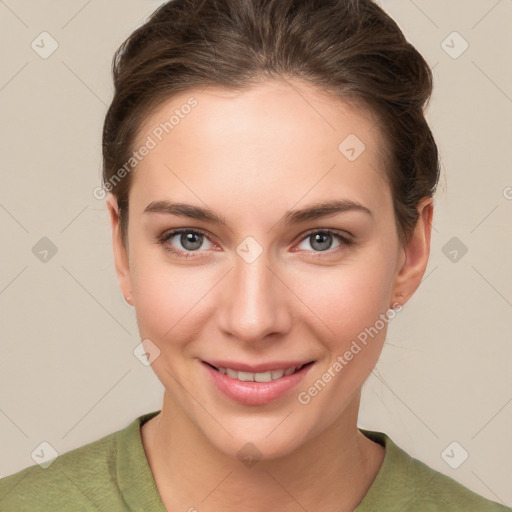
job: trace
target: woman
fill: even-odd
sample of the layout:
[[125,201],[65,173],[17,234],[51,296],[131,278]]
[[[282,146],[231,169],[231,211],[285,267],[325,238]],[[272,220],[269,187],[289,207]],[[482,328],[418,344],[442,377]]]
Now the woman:
[[433,89],[430,69],[420,54],[408,43],[394,21],[371,0],[173,0],[164,4],[121,46],[114,59],[115,94],[105,120],[103,136],[104,184],[112,229],[116,270],[125,300],[135,308],[145,356],[165,388],[162,409],[140,416],[124,429],[58,457],[46,470],[33,466],[0,481],[0,510],[50,510],[261,511],[490,511],[511,510],[478,495],[405,453],[386,434],[357,428],[361,389],[380,356],[388,324],[417,290],[428,264],[434,195],[439,175],[438,150],[422,112]]

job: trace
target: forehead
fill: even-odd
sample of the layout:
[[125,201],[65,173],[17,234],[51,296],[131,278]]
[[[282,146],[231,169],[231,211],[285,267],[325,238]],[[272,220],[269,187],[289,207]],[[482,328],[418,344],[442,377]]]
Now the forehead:
[[374,117],[359,104],[334,98],[300,82],[268,81],[251,88],[236,92],[213,88],[191,90],[174,96],[149,116],[139,131],[134,147],[151,146],[139,163],[133,177],[130,196],[141,200],[168,199],[184,198],[221,197],[232,203],[238,198],[249,201],[259,199],[258,204],[272,206],[279,197],[283,205],[294,205],[301,197],[331,199],[340,194],[362,202],[380,202],[382,207],[390,200],[385,179],[383,142]]

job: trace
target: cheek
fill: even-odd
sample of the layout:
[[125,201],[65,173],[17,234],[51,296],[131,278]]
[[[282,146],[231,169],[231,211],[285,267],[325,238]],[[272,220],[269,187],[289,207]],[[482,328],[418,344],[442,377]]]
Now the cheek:
[[302,288],[301,294],[308,297],[307,304],[315,314],[316,338],[321,341],[329,355],[316,375],[312,376],[301,390],[298,402],[328,412],[322,417],[326,425],[334,421],[341,411],[361,387],[371,373],[379,358],[386,335],[388,323],[394,315],[387,313],[389,305],[389,295],[392,279],[391,269],[389,263],[384,263],[381,255],[378,259],[355,262],[339,268],[336,272],[327,272],[323,275],[316,273],[314,279],[310,278]]
[[200,317],[209,306],[211,299],[209,292],[214,284],[215,273],[206,267],[173,264],[165,260],[166,256],[156,250],[151,254],[141,250],[139,254],[134,254],[134,264],[132,268],[132,283],[138,326],[142,337],[152,339],[159,345],[166,340],[172,340],[174,344],[178,342],[193,338],[201,324]]
[[313,271],[303,274],[300,279],[295,279],[297,286],[297,293],[309,310],[315,314],[317,325],[323,325],[322,332],[332,344],[341,348],[366,328],[371,326],[388,310],[393,279],[393,254],[381,245],[373,250],[363,251],[348,257],[338,267],[318,267]]

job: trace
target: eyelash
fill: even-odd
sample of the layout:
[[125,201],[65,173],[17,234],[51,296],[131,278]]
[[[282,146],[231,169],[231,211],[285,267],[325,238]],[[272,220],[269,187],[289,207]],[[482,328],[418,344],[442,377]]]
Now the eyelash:
[[[200,251],[191,251],[189,252],[179,251],[171,247],[167,242],[172,238],[178,234],[186,233],[190,233],[203,236],[208,238],[207,234],[201,230],[189,228],[179,228],[163,234],[163,235],[158,238],[158,242],[163,246],[166,251],[170,252],[176,256],[182,258],[190,258],[196,257],[193,252],[202,252]],[[355,242],[351,239],[342,235],[337,230],[323,229],[317,229],[306,232],[299,242],[302,242],[315,234],[326,234],[331,235],[339,240],[341,243],[340,247],[333,250],[319,251],[307,251],[309,252],[318,253],[318,257],[325,253],[330,254],[337,251],[343,246],[348,247],[352,246]]]

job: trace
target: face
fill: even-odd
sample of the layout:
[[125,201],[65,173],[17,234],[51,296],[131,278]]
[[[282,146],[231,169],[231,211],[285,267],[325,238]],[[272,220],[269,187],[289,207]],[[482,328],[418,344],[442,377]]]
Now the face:
[[[286,455],[340,421],[357,398],[363,384],[377,362],[392,315],[388,310],[394,302],[404,303],[420,283],[428,259],[431,204],[427,202],[409,246],[401,247],[396,230],[391,192],[384,178],[383,144],[374,119],[356,106],[328,97],[304,84],[270,81],[242,92],[230,93],[216,89],[193,90],[176,97],[152,114],[140,131],[135,148],[140,148],[152,138],[151,149],[135,168],[129,199],[128,252],[121,243],[115,199],[109,198],[117,273],[125,296],[135,308],[141,339],[151,340],[147,351],[158,355],[151,364],[180,415],[218,449],[233,456],[247,442],[253,442],[267,458]],[[207,365],[204,361],[267,366],[271,363],[314,363],[269,385],[258,383],[225,386],[227,377]],[[297,214],[326,202],[345,207],[337,209]],[[161,128],[179,110],[171,130]],[[184,107],[190,97],[196,98],[192,109]],[[210,215],[198,215],[194,208],[207,210]],[[190,207],[172,208],[177,203]]]

